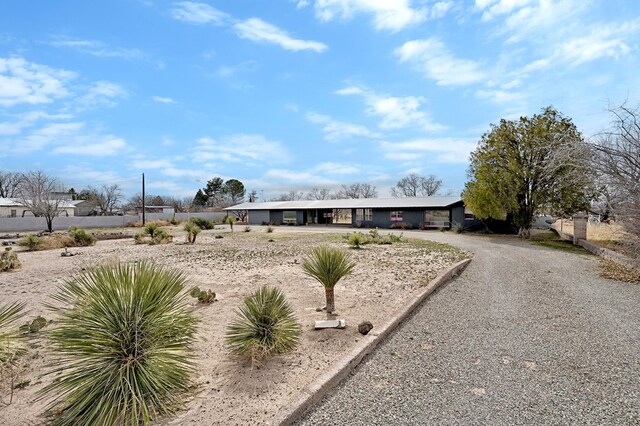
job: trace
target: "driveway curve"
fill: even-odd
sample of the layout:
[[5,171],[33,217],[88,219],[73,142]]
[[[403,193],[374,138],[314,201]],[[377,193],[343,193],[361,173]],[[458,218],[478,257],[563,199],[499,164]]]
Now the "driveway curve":
[[474,253],[474,260],[462,274],[429,298],[383,343],[355,369],[353,373],[296,424],[303,425],[406,425],[427,424],[478,425],[556,425],[577,424],[640,425],[640,286],[600,278],[597,273],[597,258],[538,247],[517,239],[430,233],[410,233],[415,236],[453,244]]

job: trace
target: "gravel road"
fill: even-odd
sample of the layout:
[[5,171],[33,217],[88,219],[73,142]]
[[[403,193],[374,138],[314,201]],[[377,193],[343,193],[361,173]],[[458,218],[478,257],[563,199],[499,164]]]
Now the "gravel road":
[[330,394],[296,424],[303,425],[405,425],[428,424],[493,425],[555,425],[578,424],[609,425],[640,425],[640,286],[603,279],[598,276],[596,257],[540,248],[516,239],[429,233],[430,239],[451,243],[475,253],[474,260],[464,273],[433,295]]

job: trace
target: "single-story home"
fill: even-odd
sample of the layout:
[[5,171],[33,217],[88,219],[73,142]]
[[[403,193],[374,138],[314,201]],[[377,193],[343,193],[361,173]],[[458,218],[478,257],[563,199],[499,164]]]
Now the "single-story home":
[[[29,208],[23,205],[19,200],[8,198],[0,198],[0,217],[33,217],[33,215]],[[76,206],[68,200],[61,200],[59,206],[59,211],[58,216],[75,216]]]
[[329,224],[340,224],[358,227],[377,227],[382,228],[403,227],[418,229],[439,228],[449,229],[455,224],[463,224],[470,215],[465,213],[464,203],[460,197],[440,196],[426,197],[375,198],[262,202],[258,203],[250,202],[228,207],[222,210],[229,212],[246,210],[248,216],[247,223],[255,225],[265,224],[284,225]]

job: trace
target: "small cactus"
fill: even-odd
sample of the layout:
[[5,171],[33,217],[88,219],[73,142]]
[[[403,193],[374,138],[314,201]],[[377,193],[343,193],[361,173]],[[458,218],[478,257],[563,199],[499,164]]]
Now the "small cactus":
[[210,304],[216,300],[216,293],[209,290],[202,290],[198,287],[193,287],[189,293],[191,297],[198,299],[199,302],[205,304]]

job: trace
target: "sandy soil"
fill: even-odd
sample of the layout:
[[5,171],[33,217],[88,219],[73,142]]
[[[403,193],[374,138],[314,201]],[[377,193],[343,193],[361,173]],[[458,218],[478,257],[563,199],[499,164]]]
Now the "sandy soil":
[[[183,270],[189,276],[189,285],[216,291],[218,301],[210,305],[192,305],[201,321],[196,349],[198,362],[194,393],[189,397],[185,409],[174,417],[161,420],[161,424],[227,425],[268,424],[277,411],[298,396],[299,390],[319,376],[332,362],[346,354],[361,337],[356,326],[365,319],[379,325],[410,298],[414,291],[426,284],[443,268],[465,257],[463,252],[423,240],[391,245],[368,245],[362,250],[350,250],[358,265],[352,275],[343,279],[336,287],[336,308],[340,317],[347,320],[347,328],[343,330],[330,329],[319,331],[313,329],[314,321],[327,318],[315,309],[324,305],[324,291],[320,284],[303,274],[300,264],[304,253],[313,245],[326,244],[347,247],[343,239],[337,234],[309,233],[278,227],[273,234],[255,229],[248,233],[242,232],[243,227],[237,226],[233,235],[227,230],[206,231],[200,234],[195,245],[183,244],[184,232],[174,227],[169,232],[176,236],[172,244],[155,246],[135,245],[132,239],[101,241],[92,247],[72,249],[78,256],[60,257],[61,250],[18,253],[23,266],[19,271],[0,274],[0,298],[2,302],[27,301],[29,311],[25,322],[39,315],[54,320],[42,305],[62,282],[87,267],[109,260],[131,261],[145,258]],[[225,327],[234,317],[234,311],[250,293],[265,284],[281,288],[293,306],[303,329],[300,346],[292,353],[273,358],[259,369],[243,364],[226,352],[224,344]],[[29,386],[15,391],[13,403],[9,406],[0,406],[0,424],[15,425],[42,424],[46,401],[34,401],[34,394],[50,380],[42,376],[49,358],[45,340],[41,340],[22,360],[23,372],[18,380],[30,380]],[[0,395],[5,401],[8,394],[7,382],[0,384]],[[215,234],[224,234],[224,239],[214,239]]]

